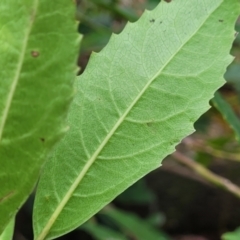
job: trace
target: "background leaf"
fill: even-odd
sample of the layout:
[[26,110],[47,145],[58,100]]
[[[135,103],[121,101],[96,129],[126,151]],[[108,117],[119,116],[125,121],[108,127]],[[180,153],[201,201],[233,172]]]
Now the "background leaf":
[[236,230],[232,232],[228,232],[222,235],[222,240],[239,240],[240,238],[240,228],[236,229]]
[[127,189],[115,199],[117,202],[122,203],[138,205],[149,203],[154,200],[154,196],[152,192],[148,189],[146,184],[144,180],[142,179],[141,179],[134,184]]
[[54,144],[67,129],[65,119],[68,106],[73,94],[72,84],[76,74],[77,40],[78,38],[74,21],[74,6],[72,1],[61,0],[52,2],[45,0],[1,0],[0,5],[0,64],[1,68],[0,75],[0,171],[0,233],[4,229],[9,221],[15,214],[31,192],[38,178],[39,172],[46,155]]
[[[77,93],[68,118],[71,129],[58,146],[47,163],[39,183],[34,210],[34,231],[36,240],[50,239],[61,235],[77,227],[88,219],[125,189],[147,173],[160,166],[163,158],[174,151],[174,147],[185,136],[193,132],[193,124],[200,115],[209,108],[208,101],[212,98],[214,93],[224,82],[222,77],[226,67],[233,59],[228,55],[234,36],[233,26],[238,14],[239,6],[236,0],[194,1],[179,1],[163,2],[152,12],[146,11],[139,21],[135,23],[128,23],[125,29],[119,36],[113,35],[108,45],[98,54],[93,54],[85,71],[76,83]],[[216,48],[215,43],[217,38],[222,43]]]
[[212,100],[213,105],[217,108],[222,115],[224,119],[228,122],[230,127],[234,130],[236,137],[236,138],[240,143],[240,120],[236,115],[228,102],[226,101],[225,100],[219,92],[216,92],[214,97]]
[[134,215],[126,212],[114,209],[110,209],[108,208],[103,211],[100,213],[109,216],[111,220],[111,221],[118,225],[122,230],[124,232],[128,234],[128,236],[131,236],[131,238],[141,240],[149,239],[153,240],[168,240],[169,238],[162,232],[158,231],[146,222]]
[[127,240],[127,238],[123,235],[122,234],[115,231],[107,227],[103,226],[99,225],[101,224],[97,224],[91,223],[90,221],[86,223],[80,228],[86,231],[91,234],[94,238],[94,239],[99,240],[108,240],[106,239],[115,240]]

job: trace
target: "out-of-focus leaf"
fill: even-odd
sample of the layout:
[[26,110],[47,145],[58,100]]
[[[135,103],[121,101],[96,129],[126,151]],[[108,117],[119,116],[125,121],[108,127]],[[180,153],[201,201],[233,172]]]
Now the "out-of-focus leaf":
[[124,235],[109,228],[99,224],[94,224],[89,221],[81,226],[81,230],[82,229],[86,231],[91,235],[97,240],[127,240],[127,236],[126,238]]
[[156,5],[161,1],[159,0],[149,0],[147,1],[146,2],[146,8],[151,10],[152,9],[156,7]]
[[90,1],[108,10],[116,15],[121,17],[127,20],[132,21],[136,21],[138,18],[137,14],[131,9],[127,9],[122,7],[117,6],[116,4],[111,1],[105,0],[92,0]]
[[152,214],[147,218],[145,220],[147,223],[153,226],[158,226],[158,227],[163,225],[165,223],[166,219],[164,215],[160,212],[156,212]]
[[204,152],[197,152],[197,154],[195,158],[195,162],[196,161],[202,165],[206,167],[209,166],[210,162],[211,164],[212,158],[209,154],[208,154]]
[[228,232],[222,235],[221,239],[224,240],[239,240],[240,238],[240,228],[237,228],[236,230],[232,232]]
[[238,118],[229,104],[222,96],[219,92],[216,92],[214,97],[212,100],[213,105],[217,108],[222,115],[223,117],[234,131],[236,136],[236,138],[240,143],[240,119]]
[[232,84],[234,86],[238,93],[240,93],[240,63],[239,63],[235,62],[237,63],[233,63],[227,68],[227,72],[225,74],[225,79],[226,79],[228,83]]
[[114,200],[117,201],[127,204],[146,204],[151,202],[154,200],[154,196],[153,194],[148,187],[147,187],[145,182],[144,179],[141,179],[133,185],[127,189]]
[[10,221],[6,228],[5,228],[3,232],[0,236],[0,240],[12,240],[14,228],[15,219],[14,219]]
[[236,63],[232,63],[228,68],[226,74],[225,72],[225,77],[228,82],[231,83],[235,84],[239,84],[239,88],[240,86],[240,64]]
[[100,214],[104,214],[111,218],[113,222],[115,222],[123,231],[134,239],[143,240],[149,239],[158,240],[168,240],[169,238],[168,236],[159,230],[159,231],[150,225],[145,221],[136,216],[136,215],[125,212],[119,210],[107,208],[107,209],[103,210]]
[[74,15],[74,5],[72,0],[60,0],[56,1],[42,0],[0,0],[0,7],[0,186],[0,234],[34,188],[41,168],[47,155],[54,145],[67,130],[66,116],[68,107],[73,95],[73,84],[77,70],[76,61],[78,53],[78,37]]
[[[239,32],[240,32],[240,18],[239,18],[236,24],[236,31]],[[240,34],[238,34],[235,40],[236,45],[237,44],[240,44]]]
[[92,32],[85,35],[84,36],[81,46],[81,52],[83,53],[87,51],[92,51],[93,49],[96,53],[97,52],[103,48],[109,40],[111,33],[110,35],[109,31],[102,31],[100,32]]

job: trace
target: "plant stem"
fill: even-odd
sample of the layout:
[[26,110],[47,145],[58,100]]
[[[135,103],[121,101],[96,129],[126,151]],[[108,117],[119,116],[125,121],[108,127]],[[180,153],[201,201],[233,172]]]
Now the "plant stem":
[[207,146],[205,146],[201,149],[203,150],[209,154],[216,157],[220,158],[227,159],[234,161],[240,162],[240,154],[236,153],[231,153],[224,151],[212,148],[213,147]]
[[185,165],[193,170],[198,174],[213,184],[231,193],[237,197],[240,198],[240,188],[229,180],[214,173],[209,170],[200,164],[194,161],[190,158],[177,151],[171,155],[179,162]]
[[223,159],[227,159],[233,161],[240,162],[240,153],[235,153],[227,152],[222,150],[216,149],[208,145],[209,146],[205,145],[208,143],[202,143],[199,141],[194,141],[187,139],[189,140],[185,141],[185,144],[191,148],[192,148],[198,151],[205,152],[215,157]]

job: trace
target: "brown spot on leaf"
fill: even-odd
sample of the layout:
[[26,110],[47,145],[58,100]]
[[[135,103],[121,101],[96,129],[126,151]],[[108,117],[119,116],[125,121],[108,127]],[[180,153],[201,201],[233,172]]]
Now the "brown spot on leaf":
[[223,22],[225,20],[219,19],[219,22]]
[[153,120],[148,121],[150,122],[146,122],[146,125],[148,129],[151,134],[155,135],[156,133],[155,121]]
[[154,122],[152,121],[148,122],[145,124],[149,127],[152,127]]
[[155,19],[151,19],[150,22],[153,23],[155,22]]
[[10,192],[4,196],[0,198],[0,203],[1,203],[10,198],[15,194],[15,191],[12,191]]
[[37,51],[32,51],[31,53],[32,57],[36,58],[37,57],[41,54]]
[[45,142],[45,138],[41,138],[39,139],[43,142]]
[[45,200],[48,201],[50,200],[50,195],[46,195],[48,196],[45,196]]

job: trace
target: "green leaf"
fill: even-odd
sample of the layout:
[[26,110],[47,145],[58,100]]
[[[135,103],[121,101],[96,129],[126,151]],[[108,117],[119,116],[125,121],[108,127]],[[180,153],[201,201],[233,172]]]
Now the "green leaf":
[[234,131],[236,136],[236,138],[240,143],[240,119],[238,118],[229,104],[222,96],[219,92],[216,92],[214,97],[212,100],[213,105],[217,108],[229,125]]
[[222,235],[221,239],[224,240],[239,240],[240,238],[240,228],[237,228],[236,230],[232,232],[228,232]]
[[78,37],[74,17],[74,5],[72,1],[61,0],[57,1],[39,0],[1,0],[0,5],[0,64],[1,68],[0,75],[0,179],[1,186],[0,191],[0,234],[15,214],[33,189],[38,177],[40,169],[46,157],[53,145],[67,130],[67,124],[65,120],[68,107],[73,95],[73,82],[76,73],[77,41]]
[[[237,96],[240,101],[240,63],[236,62],[234,62],[227,68],[227,72],[225,74],[225,78],[227,82],[233,86],[236,91]],[[237,35],[240,36],[240,34]],[[240,51],[240,48],[239,49]]]
[[108,240],[106,239],[113,240],[127,240],[127,238],[123,235],[122,234],[115,231],[107,227],[103,226],[99,224],[94,224],[90,222],[88,222],[83,225],[82,225],[81,229],[85,230],[87,232],[93,236],[95,240]]
[[141,204],[148,204],[154,200],[154,196],[150,189],[147,186],[143,178],[127,189],[115,199],[118,202],[125,204],[136,204],[134,205]]
[[12,240],[13,236],[14,228],[15,219],[12,219],[8,224],[4,231],[3,232],[0,236],[0,240]]
[[[226,71],[225,76],[226,81],[234,86],[239,93],[240,91],[240,64],[238,63],[233,62],[227,69],[227,73]],[[240,36],[240,34],[237,35]]]
[[100,213],[106,215],[111,218],[111,220],[119,226],[122,231],[126,233],[134,239],[143,240],[149,239],[153,240],[168,240],[169,238],[163,233],[159,231],[158,231],[150,225],[145,221],[140,219],[140,218],[133,214],[128,213],[120,210],[106,208],[108,209]]
[[[208,1],[188,0],[176,1],[167,2],[162,1],[153,12],[146,11],[137,23],[128,23],[125,29],[119,36],[113,35],[108,45],[98,54],[94,53],[84,73],[76,83],[77,93],[70,110],[69,119],[70,131],[60,143],[47,163],[40,180],[35,201],[34,212],[34,231],[36,240],[49,239],[62,235],[79,226],[92,216],[124,190],[150,171],[159,167],[163,158],[174,151],[175,145],[179,143],[182,138],[194,131],[193,124],[203,112],[209,109],[209,101],[213,96],[214,92],[224,83],[223,76],[226,66],[233,60],[229,53],[234,36],[234,24],[239,12],[239,5],[237,0],[220,0]],[[216,40],[219,44],[216,48]]]

